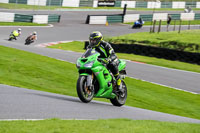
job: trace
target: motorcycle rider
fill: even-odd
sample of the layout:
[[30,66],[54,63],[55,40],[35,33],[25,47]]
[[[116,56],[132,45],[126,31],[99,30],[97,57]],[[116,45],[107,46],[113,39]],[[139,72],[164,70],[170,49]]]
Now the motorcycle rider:
[[13,36],[16,41],[18,36],[19,37],[21,34],[21,28],[18,28],[18,30],[15,30],[12,32],[11,33]]
[[96,32],[92,32],[89,37],[89,43],[90,41],[88,48],[93,48],[100,53],[99,59],[104,58],[103,62],[107,64],[107,68],[110,69],[114,76],[117,82],[117,86],[118,90],[121,90],[121,81],[118,68],[119,62],[119,61],[113,49],[109,43],[104,41],[103,38],[102,34],[98,31],[94,31]]
[[37,41],[37,32],[35,31],[29,36],[28,36],[26,40],[30,40],[30,43],[33,43],[36,39]]

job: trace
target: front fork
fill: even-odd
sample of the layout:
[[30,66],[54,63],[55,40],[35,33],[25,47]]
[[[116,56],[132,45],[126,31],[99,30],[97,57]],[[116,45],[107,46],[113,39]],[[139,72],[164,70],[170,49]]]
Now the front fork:
[[92,80],[93,82],[92,75],[87,75],[86,78],[87,76],[86,80],[87,79],[86,85],[87,87],[91,87],[92,85]]
[[94,91],[94,85],[92,84],[93,82],[93,78],[94,78],[93,74],[91,75],[87,75],[86,78],[86,89],[85,87],[86,91],[86,92],[90,93]]

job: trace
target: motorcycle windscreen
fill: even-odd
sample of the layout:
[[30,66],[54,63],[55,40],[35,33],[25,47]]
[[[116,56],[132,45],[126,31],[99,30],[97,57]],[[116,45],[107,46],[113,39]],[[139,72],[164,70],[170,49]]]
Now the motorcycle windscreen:
[[82,56],[82,58],[86,58],[93,55],[98,53],[95,49],[89,48],[91,49],[87,49],[87,50]]

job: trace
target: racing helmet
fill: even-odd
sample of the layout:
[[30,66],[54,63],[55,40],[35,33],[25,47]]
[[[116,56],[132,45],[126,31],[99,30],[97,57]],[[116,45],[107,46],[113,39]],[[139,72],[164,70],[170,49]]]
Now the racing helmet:
[[35,31],[34,30],[33,35],[37,35],[37,32]]
[[18,28],[18,31],[21,31],[21,28]]
[[100,44],[103,39],[103,38],[102,34],[98,31],[94,31],[96,32],[92,32],[89,37],[90,46],[92,47],[96,47]]

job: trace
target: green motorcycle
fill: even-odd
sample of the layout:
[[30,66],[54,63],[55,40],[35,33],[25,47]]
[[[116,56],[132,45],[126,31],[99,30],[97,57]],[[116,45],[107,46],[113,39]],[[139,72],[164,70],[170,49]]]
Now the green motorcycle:
[[[93,97],[110,99],[111,103],[115,106],[121,106],[125,104],[127,97],[127,88],[125,82],[122,80],[121,84],[122,86],[120,90],[117,89],[117,84],[115,79],[113,75],[107,68],[105,63],[102,58],[97,57],[101,54],[96,51],[97,50],[90,48],[92,49],[88,49],[77,61],[76,65],[79,71],[79,77],[77,83],[77,93],[79,98],[82,102],[86,103],[90,102],[93,98]],[[119,62],[118,68],[120,73],[121,79],[125,78],[126,73],[125,66],[126,68],[126,63],[125,61],[120,59]]]

